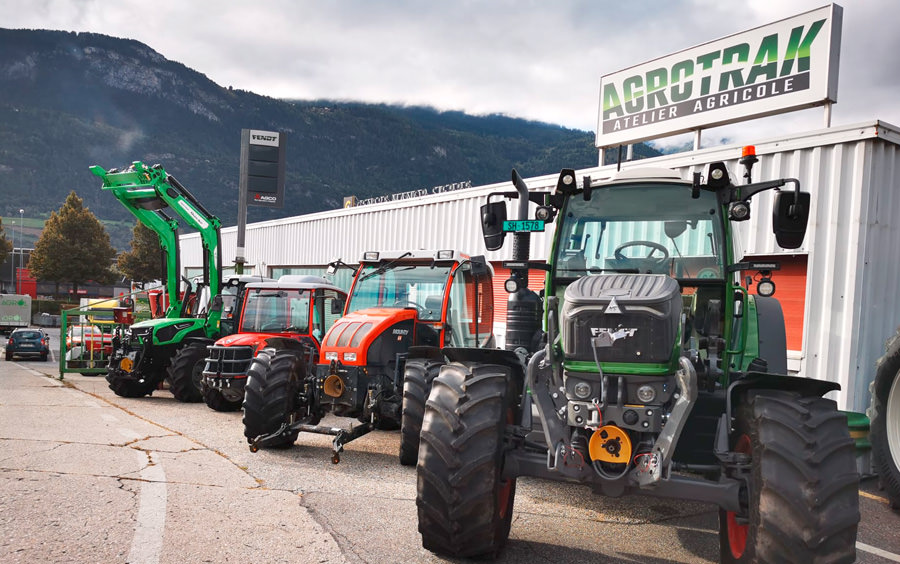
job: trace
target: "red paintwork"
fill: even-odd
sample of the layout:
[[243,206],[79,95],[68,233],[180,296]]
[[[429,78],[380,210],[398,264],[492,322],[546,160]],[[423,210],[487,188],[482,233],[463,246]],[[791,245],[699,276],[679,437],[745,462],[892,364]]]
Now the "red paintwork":
[[[353,366],[367,366],[367,352],[373,341],[382,335],[387,327],[403,321],[413,320],[416,328],[424,322],[418,321],[416,310],[411,308],[400,309],[396,308],[367,308],[350,313],[339,319],[326,335],[322,342],[329,343],[326,347],[323,343],[320,353],[320,358],[324,360],[326,352],[338,352],[338,358],[344,365]],[[353,340],[352,336],[347,340],[347,346],[338,346],[330,343],[337,342],[343,335],[344,331],[350,330],[353,323],[360,323],[354,330],[354,335],[368,323],[372,323],[372,327],[356,346],[349,346]],[[354,352],[358,355],[355,361],[344,361],[344,352]],[[443,330],[441,330],[440,342],[443,342]],[[435,323],[435,328],[441,324]],[[415,334],[412,339],[415,343]]]

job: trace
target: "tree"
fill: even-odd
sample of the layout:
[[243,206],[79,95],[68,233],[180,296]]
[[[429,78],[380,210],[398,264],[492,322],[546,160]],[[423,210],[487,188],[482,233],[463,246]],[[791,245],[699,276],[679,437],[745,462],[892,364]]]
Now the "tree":
[[13,248],[13,244],[6,237],[3,229],[2,222],[2,218],[0,218],[0,264],[4,263],[9,255]]
[[109,236],[104,227],[89,209],[83,206],[83,201],[73,190],[67,197],[65,202],[58,212],[51,212],[50,218],[46,222],[41,236],[36,243],[29,264],[32,274],[39,280],[71,283],[76,294],[79,285],[91,280],[103,283],[111,283],[113,276],[111,269],[112,260],[117,254],[110,242]]
[[147,282],[164,277],[162,255],[158,235],[141,222],[137,222],[134,228],[130,251],[122,252],[119,256],[117,262],[118,269],[126,276],[135,282]]

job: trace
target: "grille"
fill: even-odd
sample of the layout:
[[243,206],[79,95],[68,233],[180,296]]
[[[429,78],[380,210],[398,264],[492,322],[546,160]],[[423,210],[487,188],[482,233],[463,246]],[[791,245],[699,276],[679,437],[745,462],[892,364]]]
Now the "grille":
[[204,371],[205,376],[221,377],[238,376],[245,376],[253,358],[253,348],[248,346],[235,346],[231,347],[217,346],[213,345],[208,347],[209,356],[206,360],[206,365]]

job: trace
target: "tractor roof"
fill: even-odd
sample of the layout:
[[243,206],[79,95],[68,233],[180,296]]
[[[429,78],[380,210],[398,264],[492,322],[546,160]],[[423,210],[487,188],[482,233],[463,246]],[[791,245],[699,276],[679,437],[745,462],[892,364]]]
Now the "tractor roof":
[[396,261],[400,262],[409,261],[437,260],[442,261],[462,261],[470,258],[470,256],[453,249],[429,250],[423,250],[404,250],[370,251],[364,252],[359,263],[377,263],[385,261]]

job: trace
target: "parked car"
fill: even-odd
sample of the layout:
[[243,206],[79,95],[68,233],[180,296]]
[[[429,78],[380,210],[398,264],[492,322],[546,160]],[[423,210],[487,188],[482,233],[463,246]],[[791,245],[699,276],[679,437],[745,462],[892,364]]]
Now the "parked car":
[[40,329],[20,328],[12,331],[5,348],[5,361],[12,361],[14,356],[23,357],[38,357],[42,361],[47,361],[49,353],[49,337]]

